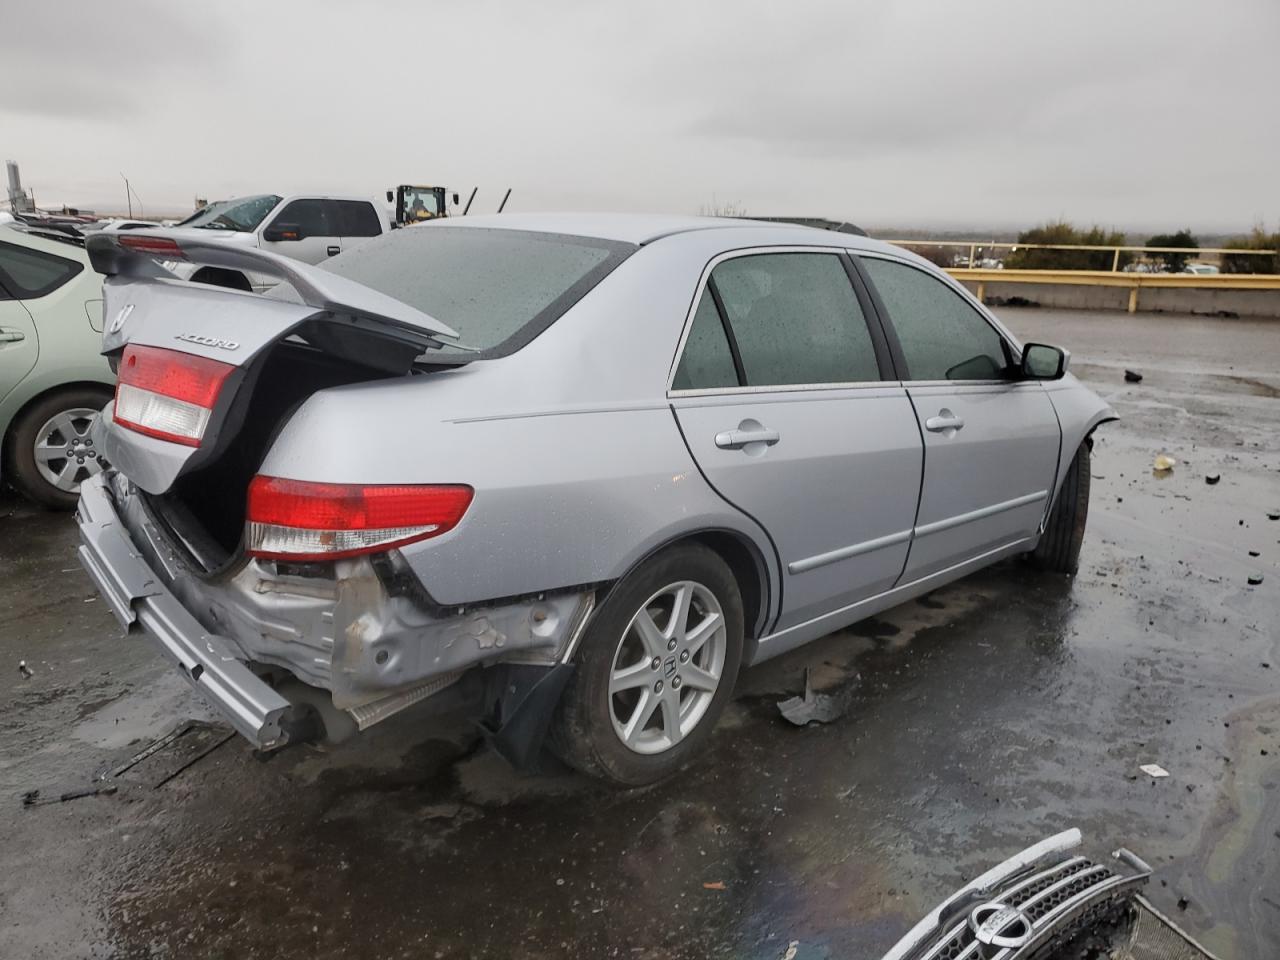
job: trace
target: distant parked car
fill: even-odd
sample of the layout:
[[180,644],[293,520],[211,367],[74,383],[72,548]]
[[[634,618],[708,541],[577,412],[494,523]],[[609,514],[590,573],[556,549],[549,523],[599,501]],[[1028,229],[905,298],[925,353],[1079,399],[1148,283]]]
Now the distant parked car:
[[[1088,512],[1091,431],[1115,414],[1069,373],[1062,349],[1018,341],[954,280],[920,257],[856,235],[752,221],[634,216],[509,215],[438,221],[394,232],[321,268],[199,240],[167,250],[154,233],[98,235],[87,240],[95,265],[108,275],[105,348],[119,362],[119,390],[96,430],[114,466],[82,487],[80,557],[120,620],[143,628],[251,743],[266,750],[323,731],[338,740],[424,700],[470,697],[499,749],[518,759],[537,749],[550,722],[550,745],[575,767],[624,784],[648,783],[674,772],[705,744],[743,665],[765,660],[1016,553],[1057,572],[1075,572]],[[152,258],[174,257],[267,271],[286,282],[266,298],[167,280]]]
[[1202,275],[1216,275],[1220,273],[1219,267],[1215,265],[1195,262],[1185,264],[1182,271],[1184,273]]
[[93,270],[80,240],[68,234],[0,225],[0,439],[0,477],[33,500],[54,509],[73,509],[82,480],[102,470],[103,461],[89,434],[100,409],[110,400],[115,377],[101,351],[102,319],[102,277]]
[[[236,248],[257,248],[309,264],[316,264],[392,230],[386,210],[369,198],[313,195],[255,195],[242,198],[213,202],[163,233],[178,238],[225,243]],[[175,262],[166,265],[178,278],[247,291],[262,292],[274,285],[275,279],[269,275],[235,267]]]
[[161,227],[160,223],[153,221],[146,221],[123,218],[116,218],[94,222],[83,227],[81,232],[88,233],[97,231],[114,232],[120,232],[144,229],[155,229]]

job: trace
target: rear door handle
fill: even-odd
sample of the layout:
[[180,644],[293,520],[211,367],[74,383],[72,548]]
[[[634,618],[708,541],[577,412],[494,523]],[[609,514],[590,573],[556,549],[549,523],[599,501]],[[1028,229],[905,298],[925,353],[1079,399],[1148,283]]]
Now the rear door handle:
[[776,444],[781,437],[776,430],[756,427],[747,429],[739,428],[718,433],[715,437],[716,446],[723,449],[736,450],[741,449],[752,443],[763,443],[768,446]]
[[22,331],[11,330],[0,328],[0,342],[19,342],[25,340],[25,335]]
[[327,256],[334,256],[338,255],[341,251],[340,246],[336,245],[331,245],[327,247]]
[[949,409],[943,408],[938,415],[928,418],[925,423],[926,429],[932,432],[950,435],[963,428],[965,421],[960,417],[953,414]]

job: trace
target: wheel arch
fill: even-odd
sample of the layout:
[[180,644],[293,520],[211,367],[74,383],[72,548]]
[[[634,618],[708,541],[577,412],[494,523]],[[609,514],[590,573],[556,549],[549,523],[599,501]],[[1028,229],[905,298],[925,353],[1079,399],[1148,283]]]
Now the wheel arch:
[[772,593],[774,579],[762,551],[749,537],[739,531],[724,527],[709,527],[682,532],[663,541],[635,560],[622,576],[611,582],[601,602],[618,582],[661,552],[684,543],[698,543],[716,553],[729,567],[739,588],[743,604],[744,620],[744,640],[743,663],[748,664],[753,661],[759,638],[765,635],[774,603]]
[[101,392],[108,401],[111,397],[113,389],[111,384],[99,380],[85,379],[76,379],[55,384],[39,390],[26,397],[12,412],[8,419],[0,425],[0,480],[4,480],[11,451],[12,435],[16,425],[20,423],[25,414],[34,406],[47,398],[60,392],[81,389],[88,389]]
[[80,379],[59,383],[42,389],[23,400],[0,429],[0,457],[7,450],[15,424],[19,422],[29,409],[50,396],[60,392],[81,389],[90,389],[100,392],[110,399],[114,389],[110,383],[88,379]]
[[1042,525],[1047,522],[1067,473],[1079,447],[1087,444],[1092,452],[1095,431],[1102,425],[1120,419],[1114,410],[1103,400],[1069,374],[1062,380],[1046,385],[1046,390],[1058,418],[1061,434],[1058,465],[1051,494],[1047,501]]
[[769,572],[760,551],[742,535],[730,530],[708,530],[695,533],[683,539],[703,544],[722,558],[730,568],[738,585],[743,604],[744,620],[744,642],[754,647],[755,640],[764,635],[769,609]]

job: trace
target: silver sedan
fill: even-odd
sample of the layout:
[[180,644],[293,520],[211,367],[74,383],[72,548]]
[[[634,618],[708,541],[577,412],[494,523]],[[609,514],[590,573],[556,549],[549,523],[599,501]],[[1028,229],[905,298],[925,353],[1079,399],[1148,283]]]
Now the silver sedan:
[[[96,432],[112,468],[83,485],[80,557],[123,624],[144,631],[259,749],[321,736],[338,741],[404,710],[421,718],[468,703],[502,754],[523,765],[547,745],[572,766],[623,784],[649,783],[675,771],[707,744],[740,670],[1017,553],[1048,570],[1074,573],[1088,510],[1090,434],[1114,413],[1067,372],[1068,355],[1052,345],[1022,344],[946,273],[900,249],[854,235],[750,221],[646,216],[512,215],[446,220],[400,230],[317,266],[152,231],[90,238],[94,267],[107,274],[104,347],[120,378]],[[160,264],[183,260],[272,274],[282,282],[268,297],[176,281]]]

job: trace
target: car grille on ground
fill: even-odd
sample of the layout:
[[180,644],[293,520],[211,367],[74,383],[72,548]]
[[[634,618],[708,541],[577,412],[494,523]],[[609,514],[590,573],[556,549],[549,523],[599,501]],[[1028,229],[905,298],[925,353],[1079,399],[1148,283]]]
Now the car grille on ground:
[[1211,956],[1137,894],[1150,875],[1150,867],[1128,851],[1116,850],[1114,866],[1062,852],[1079,843],[1078,831],[1070,831],[1034,847],[994,869],[950,898],[887,954],[884,960],[1096,960],[1103,957],[1125,960],[1214,960]]
[[[969,912],[950,928],[945,938],[931,949],[919,955],[920,960],[990,960],[1035,955],[1050,941],[1073,935],[1081,921],[1088,922],[1094,913],[1104,913],[1115,906],[1113,893],[1132,886],[1144,877],[1125,878],[1107,867],[1081,857],[1074,857],[989,894],[985,899],[1014,908],[1025,920],[1025,926],[1016,921],[1005,934],[1011,940],[1024,933],[1026,939],[1017,946],[1001,946],[981,939],[983,933]],[[992,930],[998,937],[1001,931]]]

